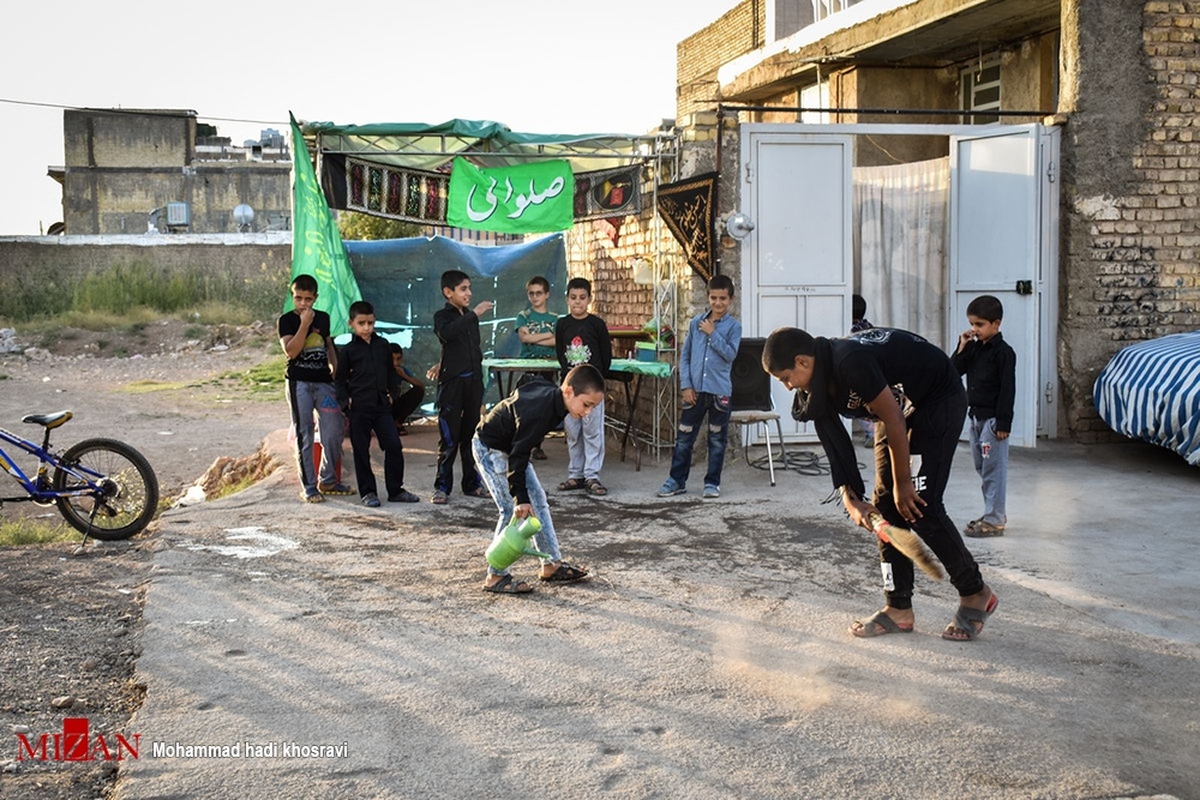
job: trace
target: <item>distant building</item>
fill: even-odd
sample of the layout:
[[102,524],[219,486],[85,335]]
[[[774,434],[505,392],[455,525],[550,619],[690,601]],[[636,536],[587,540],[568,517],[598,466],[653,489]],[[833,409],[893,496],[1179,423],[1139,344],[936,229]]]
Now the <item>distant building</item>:
[[51,232],[78,235],[164,233],[234,233],[247,231],[234,219],[234,208],[244,204],[254,210],[253,231],[288,230],[291,218],[291,157],[283,136],[271,128],[264,131],[261,141],[235,146],[211,125],[199,124],[192,110],[77,109],[64,111],[64,167],[51,167],[48,174],[63,186],[63,224]]

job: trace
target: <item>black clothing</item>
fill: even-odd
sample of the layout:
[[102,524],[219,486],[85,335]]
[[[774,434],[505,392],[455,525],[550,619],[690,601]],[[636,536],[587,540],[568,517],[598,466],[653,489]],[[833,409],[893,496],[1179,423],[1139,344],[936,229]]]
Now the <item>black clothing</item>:
[[[865,405],[890,386],[905,414],[906,430],[889,431],[879,422],[875,442],[876,470],[873,502],[890,524],[912,528],[941,560],[961,597],[981,591],[984,585],[980,571],[944,507],[943,496],[965,416],[966,400],[960,377],[945,353],[916,334],[897,329],[871,328],[842,339],[816,338],[813,375],[808,392],[797,391],[792,416],[801,421],[812,421],[829,460],[834,486],[848,486],[862,498],[865,492],[852,441],[840,417],[872,417]],[[910,470],[917,492],[924,502],[922,517],[912,524],[905,521],[894,504],[891,453],[887,447],[888,435],[907,436],[911,461]],[[891,567],[893,586],[884,590],[889,606],[910,609],[913,586],[913,563],[888,543],[880,542],[880,560]]]
[[491,409],[478,426],[477,434],[482,443],[488,447],[508,454],[508,483],[510,493],[518,505],[530,503],[526,482],[526,472],[532,450],[539,446],[545,435],[562,423],[568,413],[561,388],[542,378],[536,377],[518,386],[506,399]]
[[866,405],[887,386],[891,386],[906,416],[932,404],[962,394],[961,381],[949,360],[941,350],[917,335],[900,329],[871,328],[841,339],[818,338],[813,378],[808,393],[797,392],[792,415],[802,421],[812,420],[830,461],[834,486],[848,485],[861,497],[865,492],[852,442],[837,417],[873,418]]
[[403,424],[420,406],[424,401],[425,391],[423,387],[412,385],[408,390],[397,396],[393,396],[391,411],[394,421],[399,424]]
[[464,493],[473,492],[482,482],[476,470],[471,440],[479,420],[484,388],[482,381],[470,376],[439,383],[437,393],[439,436],[438,456],[434,488],[450,495],[454,480],[453,472],[456,455],[461,459],[461,485]]
[[371,465],[370,446],[371,432],[375,433],[380,448],[384,453],[385,486],[388,498],[394,497],[404,489],[404,473],[405,469],[402,444],[389,408],[361,411],[352,407],[349,413],[349,429],[358,491],[360,498],[377,491],[377,484]]
[[608,377],[612,359],[612,341],[605,320],[595,315],[590,314],[580,319],[567,315],[559,318],[555,326],[556,354],[564,374],[571,368],[583,363],[591,364],[599,369],[603,376]]
[[434,329],[442,347],[436,402],[439,410],[438,423],[440,432],[435,488],[449,494],[453,484],[454,460],[459,455],[462,465],[462,490],[470,493],[482,484],[475,467],[471,439],[478,423],[484,388],[481,343],[478,318],[472,310],[461,310],[448,302],[434,317]]
[[482,352],[478,317],[470,310],[462,310],[447,302],[444,308],[434,314],[434,331],[442,345],[442,353],[440,365],[439,382],[444,382],[454,378],[470,374],[482,382]]
[[1004,341],[1001,333],[997,332],[988,342],[969,341],[961,352],[954,352],[951,359],[958,373],[967,377],[967,392],[969,413],[972,419],[983,420],[995,418],[997,432],[1011,432],[1015,404],[1016,354],[1012,347]]
[[337,382],[349,400],[348,418],[357,485],[360,497],[377,492],[370,456],[370,435],[373,430],[384,453],[385,484],[389,498],[403,490],[404,476],[403,448],[391,415],[391,393],[399,391],[399,380],[393,367],[389,342],[374,332],[368,342],[357,335],[339,352]]
[[[333,377],[329,367],[326,343],[331,334],[331,323],[328,313],[313,309],[314,317],[309,327],[304,346],[296,358],[288,359],[286,371],[286,379],[325,383],[333,382]],[[277,328],[279,338],[292,336],[299,332],[301,322],[299,314],[293,310],[278,317]]]
[[339,352],[337,379],[342,396],[348,397],[351,410],[357,407],[361,411],[380,409],[387,411],[390,407],[390,396],[399,389],[399,381],[392,364],[390,346],[387,340],[374,332],[369,342],[356,335]]

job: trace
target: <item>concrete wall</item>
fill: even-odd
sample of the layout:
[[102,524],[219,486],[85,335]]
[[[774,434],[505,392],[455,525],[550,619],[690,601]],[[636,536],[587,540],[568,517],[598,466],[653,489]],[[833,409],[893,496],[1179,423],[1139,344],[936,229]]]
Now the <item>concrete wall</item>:
[[64,111],[64,162],[67,167],[142,168],[182,166],[190,163],[195,144],[196,132],[195,113],[188,111],[164,111],[146,112],[84,109]]
[[238,232],[231,213],[237,205],[245,203],[255,210],[254,230],[287,230],[290,225],[291,161],[200,160],[196,152],[196,123],[194,112],[117,112],[102,110],[64,111],[64,224],[69,235],[134,235],[147,232],[153,210],[162,208],[155,227],[167,231],[165,205],[179,201],[189,204],[191,222],[186,231],[193,234]]
[[166,272],[201,272],[218,283],[240,285],[246,300],[277,294],[280,305],[286,295],[291,266],[291,235],[284,233],[217,236],[176,235],[89,237],[76,236],[0,237],[0,316],[10,315],[23,301],[34,302],[38,308],[58,302],[67,309],[74,288],[85,276],[103,273],[114,267],[138,264]]

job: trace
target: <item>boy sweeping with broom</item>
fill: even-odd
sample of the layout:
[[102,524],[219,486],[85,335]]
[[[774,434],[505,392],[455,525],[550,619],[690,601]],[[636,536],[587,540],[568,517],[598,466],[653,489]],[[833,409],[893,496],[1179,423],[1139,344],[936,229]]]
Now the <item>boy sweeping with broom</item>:
[[[912,528],[943,564],[961,598],[954,620],[942,632],[942,638],[962,642],[976,638],[998,603],[944,507],[943,496],[966,411],[966,397],[956,369],[941,350],[915,334],[898,329],[872,328],[841,339],[816,338],[797,328],[779,328],[766,339],[762,360],[764,369],[796,393],[792,414],[799,421],[812,421],[829,460],[833,480],[847,513],[856,524],[871,530],[870,516],[881,514],[893,527]],[[884,609],[852,625],[849,632],[861,638],[913,631],[913,560],[881,535],[879,549],[886,601]],[[850,436],[839,417],[873,417],[879,426],[875,441],[876,473],[873,502],[863,501],[864,488]]]

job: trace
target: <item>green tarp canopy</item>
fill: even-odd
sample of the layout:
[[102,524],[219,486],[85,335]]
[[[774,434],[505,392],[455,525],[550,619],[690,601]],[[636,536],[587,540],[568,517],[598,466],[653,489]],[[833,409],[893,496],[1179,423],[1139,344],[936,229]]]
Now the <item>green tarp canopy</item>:
[[539,159],[564,159],[571,163],[572,171],[579,173],[640,163],[656,152],[656,134],[540,134],[515,132],[497,122],[453,119],[436,125],[420,123],[377,123],[362,125],[338,125],[331,122],[308,122],[301,124],[304,135],[313,139],[322,153],[343,154],[385,165],[432,170],[451,160],[456,155],[470,156],[472,162],[483,167],[509,166]]

